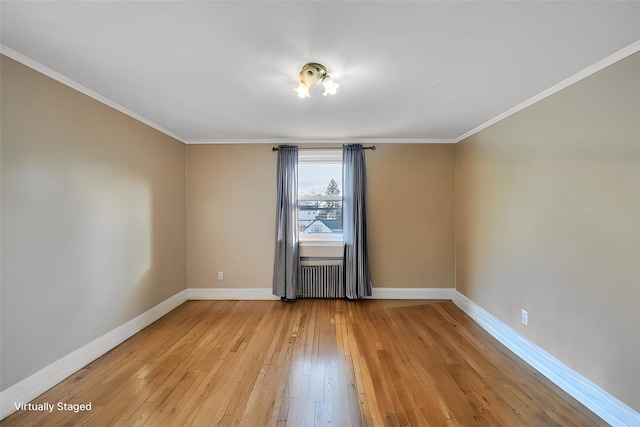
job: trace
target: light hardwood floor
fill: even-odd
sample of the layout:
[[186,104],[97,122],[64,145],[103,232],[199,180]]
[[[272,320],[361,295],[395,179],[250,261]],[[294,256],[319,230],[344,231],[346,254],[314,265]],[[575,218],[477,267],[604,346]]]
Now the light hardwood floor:
[[118,426],[141,425],[159,426],[192,425],[300,426],[311,425],[356,426],[586,426],[607,425],[555,387],[503,347],[450,302],[416,301],[386,301],[300,300],[292,304],[275,301],[189,301],[33,401],[32,403],[91,403],[91,410],[77,413],[60,411],[47,412],[19,411],[1,421],[2,426]]

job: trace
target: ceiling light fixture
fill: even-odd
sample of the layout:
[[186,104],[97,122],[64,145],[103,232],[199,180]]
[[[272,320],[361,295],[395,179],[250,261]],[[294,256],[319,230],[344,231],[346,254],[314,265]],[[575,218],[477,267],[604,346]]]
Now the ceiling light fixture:
[[298,98],[306,98],[310,97],[309,88],[315,86],[319,83],[323,84],[325,90],[323,94],[325,96],[328,94],[334,95],[337,91],[339,84],[335,83],[328,74],[327,69],[324,65],[317,63],[308,63],[301,68],[300,75],[300,85],[294,89],[298,94]]

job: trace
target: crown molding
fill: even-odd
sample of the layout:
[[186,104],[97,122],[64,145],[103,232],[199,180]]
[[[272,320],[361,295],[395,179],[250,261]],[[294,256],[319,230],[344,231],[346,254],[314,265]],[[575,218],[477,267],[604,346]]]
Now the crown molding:
[[186,143],[184,138],[162,127],[148,119],[134,112],[112,100],[92,90],[69,78],[30,58],[0,43],[0,53],[61,83],[114,109],[164,134],[181,142]]
[[453,144],[458,140],[454,139],[405,139],[399,138],[393,139],[377,138],[366,138],[360,139],[356,138],[348,139],[344,138],[328,139],[291,139],[283,138],[281,139],[187,139],[185,143],[190,145],[223,144],[284,144],[282,143],[291,144],[351,144],[355,143],[364,144]]
[[637,41],[577,73],[560,82],[546,90],[534,96],[475,128],[453,140],[453,143],[457,143],[518,112],[540,101],[597,72],[639,51],[640,51],[640,40]]
[[17,61],[24,65],[37,71],[141,122],[187,145],[226,144],[280,144],[284,143],[295,144],[325,144],[329,143],[338,144],[352,143],[373,144],[456,144],[514,114],[619,61],[635,53],[640,51],[640,39],[626,47],[601,60],[499,115],[472,129],[456,138],[371,138],[299,139],[275,138],[255,139],[186,139],[179,135],[166,129],[110,99],[96,92],[28,57],[0,43],[0,53]]
[[291,139],[285,138],[277,139],[273,138],[253,139],[186,139],[181,136],[162,127],[150,120],[134,112],[114,101],[57,72],[50,68],[26,56],[3,44],[0,44],[0,53],[75,90],[100,102],[185,144],[199,145],[212,144],[226,145],[237,144],[280,144],[284,143],[295,144],[345,144],[349,143],[378,144],[454,144],[456,139],[421,139],[417,138],[411,139],[393,138],[364,138],[360,139],[356,138],[349,139],[345,138],[325,139],[321,138],[311,139]]

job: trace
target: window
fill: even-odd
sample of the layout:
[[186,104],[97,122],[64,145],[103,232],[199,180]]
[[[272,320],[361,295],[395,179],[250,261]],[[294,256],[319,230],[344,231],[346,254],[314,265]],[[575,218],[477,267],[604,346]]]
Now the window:
[[300,241],[342,241],[342,150],[300,150],[298,156],[298,220]]

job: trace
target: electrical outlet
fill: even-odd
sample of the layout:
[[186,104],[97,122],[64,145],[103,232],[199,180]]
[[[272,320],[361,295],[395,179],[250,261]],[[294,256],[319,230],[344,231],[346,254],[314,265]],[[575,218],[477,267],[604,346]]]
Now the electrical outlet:
[[528,314],[526,310],[522,309],[521,318],[522,323],[525,325],[529,324],[528,323]]
[[217,275],[217,279],[219,280],[223,280],[224,275],[222,271],[218,271]]

